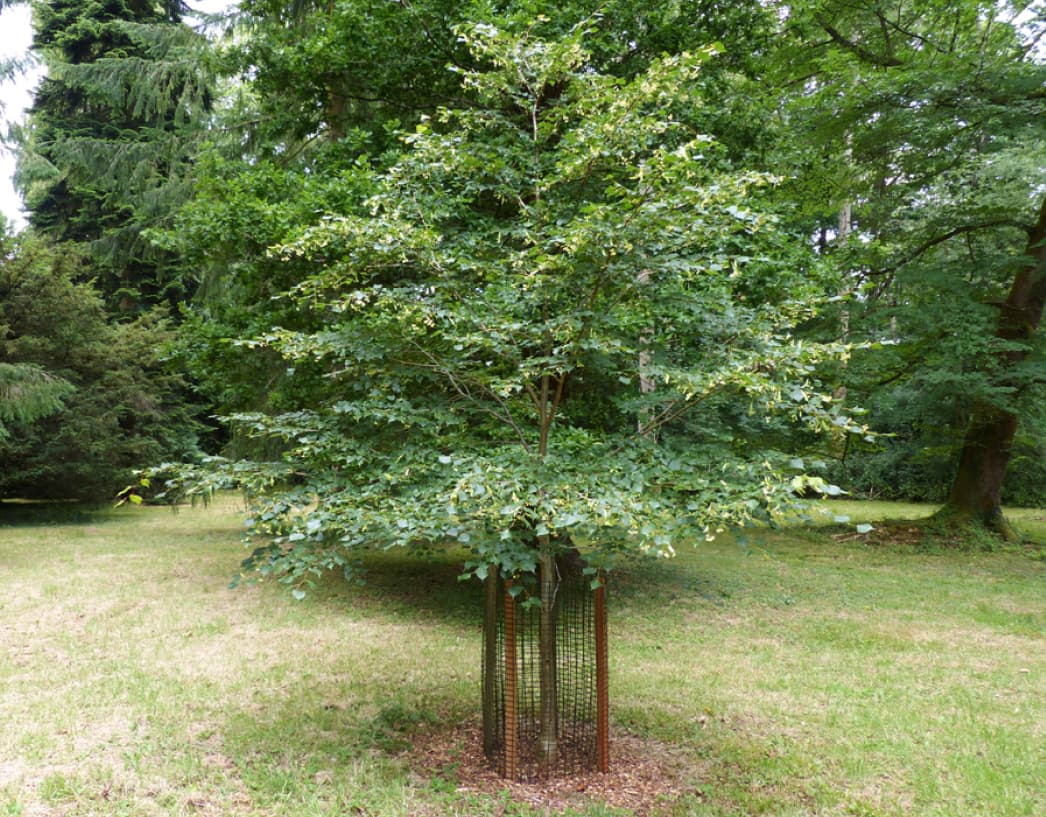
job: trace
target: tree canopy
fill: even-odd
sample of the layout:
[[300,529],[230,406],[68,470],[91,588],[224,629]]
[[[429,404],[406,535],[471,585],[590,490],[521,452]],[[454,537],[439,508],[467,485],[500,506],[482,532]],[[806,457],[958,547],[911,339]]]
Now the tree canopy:
[[[528,528],[593,537],[579,487],[588,483],[653,525],[606,523],[635,544],[669,536],[651,509],[709,530],[745,519],[753,485],[821,479],[806,466],[824,459],[833,478],[859,488],[950,499],[951,509],[992,524],[1011,456],[1042,460],[1041,257],[1044,86],[1042,5],[968,0],[719,4],[702,0],[656,5],[631,0],[498,3],[243,0],[228,17],[229,37],[211,42],[185,26],[183,3],[36,2],[36,46],[50,71],[16,144],[34,232],[83,257],[76,274],[101,288],[109,320],[131,320],[159,302],[175,308],[177,359],[212,412],[226,418],[222,454],[275,487],[274,508],[312,507],[310,497],[331,496],[329,514],[314,510],[307,540],[323,528],[323,548],[352,535],[413,544],[454,534],[421,523],[452,503],[523,539]],[[465,490],[500,481],[524,498],[504,520]],[[39,412],[57,407],[55,373],[24,367],[4,378],[37,378]],[[848,408],[862,405],[885,436],[846,435]],[[570,494],[561,518],[588,520],[558,527],[537,499]],[[297,534],[290,513],[277,513],[258,531]],[[1034,469],[1011,480],[1013,494],[1036,499]],[[561,471],[557,489],[541,473]],[[628,486],[611,480],[615,461]]]
[[[384,171],[361,161],[342,180],[349,212],[330,213],[272,251],[292,264],[310,260],[314,268],[279,297],[314,324],[307,330],[278,327],[240,343],[245,350],[278,354],[288,368],[314,384],[289,412],[234,414],[229,420],[252,435],[278,441],[279,461],[232,466],[238,479],[283,487],[257,503],[255,530],[277,536],[256,554],[258,561],[298,579],[325,568],[351,566],[353,549],[397,544],[422,549],[445,541],[469,546],[480,574],[492,563],[509,575],[531,571],[539,553],[585,542],[604,560],[623,548],[669,553],[676,528],[693,525],[707,534],[772,512],[788,502],[795,466],[772,444],[779,425],[838,430],[853,426],[816,381],[816,364],[842,348],[798,340],[791,330],[814,315],[828,274],[809,249],[785,233],[766,201],[773,178],[732,169],[713,138],[692,131],[687,117],[700,100],[697,72],[715,50],[658,59],[629,81],[597,71],[586,48],[587,22],[552,40],[543,39],[541,19],[525,28],[485,23],[457,29],[478,68],[457,70],[464,106],[438,109],[404,136],[401,157]],[[656,383],[654,390],[640,390],[641,377]]]

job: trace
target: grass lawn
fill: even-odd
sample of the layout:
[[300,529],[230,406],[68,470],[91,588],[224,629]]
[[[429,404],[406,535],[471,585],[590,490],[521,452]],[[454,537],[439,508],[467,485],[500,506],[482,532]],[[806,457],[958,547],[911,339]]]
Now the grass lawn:
[[[353,588],[331,579],[299,603],[276,585],[226,589],[242,551],[237,505],[230,498],[210,508],[180,511],[129,508],[84,515],[73,507],[27,506],[0,508],[0,815],[372,815],[542,815],[505,799],[460,793],[449,775],[430,781],[410,770],[406,754],[413,739],[475,718],[479,706],[480,587],[458,584],[454,558],[420,564],[389,553],[374,559],[368,585]],[[675,561],[628,565],[611,578],[612,714],[616,728],[667,746],[684,776],[687,793],[660,808],[665,815],[930,815],[1002,817],[1046,814],[1046,564],[1035,551],[935,552],[834,540],[821,531],[795,530],[767,535],[744,550],[726,540],[683,551]],[[855,521],[925,513],[925,508],[874,503],[832,503]],[[1014,514],[1029,536],[1046,542],[1046,510]],[[576,814],[607,815],[615,812],[579,801]]]

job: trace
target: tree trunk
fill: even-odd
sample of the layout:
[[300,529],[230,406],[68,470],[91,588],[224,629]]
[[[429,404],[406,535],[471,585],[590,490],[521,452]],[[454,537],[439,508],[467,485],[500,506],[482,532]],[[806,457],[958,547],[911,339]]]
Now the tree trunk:
[[[347,107],[347,99],[338,91],[338,77],[333,75],[327,77],[325,82],[326,104],[326,119],[328,127],[327,138],[329,142],[336,143],[346,136],[344,120]],[[327,0],[326,11],[328,17],[333,17],[335,10],[334,0]]]
[[558,585],[558,572],[554,557],[546,546],[539,557],[540,573],[540,593],[541,601],[539,627],[539,701],[540,710],[538,748],[541,760],[548,767],[552,769],[558,762],[559,715],[557,675],[555,602]]
[[496,689],[497,663],[497,645],[498,603],[501,592],[499,572],[495,566],[488,566],[488,573],[485,582],[485,597],[483,630],[484,638],[484,652],[482,681],[483,685],[482,696],[483,740],[484,755],[492,757],[496,747],[498,709]]
[[[656,389],[655,379],[650,375],[649,370],[653,362],[652,346],[654,331],[653,326],[642,329],[639,340],[638,370],[639,380],[639,391],[642,396],[654,393]],[[637,432],[641,435],[655,437],[655,430],[649,425],[652,418],[652,411],[648,406],[640,409],[637,424]],[[650,270],[643,269],[637,275],[637,282],[644,286],[650,283]]]
[[1012,444],[1018,425],[1018,417],[1013,413],[985,404],[978,404],[975,408],[965,436],[958,467],[946,504],[939,512],[939,516],[974,523],[998,532],[1008,539],[1015,535],[1007,522],[1001,508],[1000,491],[1010,457]]
[[[960,456],[958,469],[947,500],[938,515],[971,521],[998,532],[1007,538],[1014,538],[1014,533],[1002,513],[1000,495],[1020,417],[1010,410],[981,402],[974,406]],[[996,335],[1000,340],[1028,342],[1038,329],[1046,302],[1046,199],[1044,197],[1036,224],[1030,229],[1024,264],[1015,279],[1008,297],[1001,307]],[[1012,368],[1027,358],[1027,351],[1003,352],[1001,361]],[[1015,381],[1007,384],[1019,389],[1021,384]]]
[[[847,200],[841,204],[838,216],[838,226],[837,243],[844,248],[848,241],[852,230],[852,201]],[[840,337],[843,342],[848,342],[850,334],[850,309],[844,305],[840,318]],[[840,294],[845,297],[846,293],[846,287]],[[845,369],[846,366],[845,359],[842,364]]]

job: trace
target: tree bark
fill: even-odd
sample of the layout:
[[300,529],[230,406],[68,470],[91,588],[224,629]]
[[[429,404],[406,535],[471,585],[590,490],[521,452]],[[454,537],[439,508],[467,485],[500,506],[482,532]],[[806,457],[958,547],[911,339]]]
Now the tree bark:
[[558,588],[558,572],[554,557],[546,545],[539,558],[540,572],[539,578],[541,602],[539,624],[539,700],[540,705],[538,748],[541,760],[549,768],[555,767],[558,762],[559,712],[558,700],[557,649],[555,610],[556,593]]
[[[981,402],[974,406],[960,455],[958,469],[947,500],[939,515],[970,521],[996,531],[1007,538],[1015,536],[1001,509],[1000,495],[1019,421],[1018,415],[1008,409]],[[1039,328],[1046,302],[1046,198],[1043,199],[1037,221],[1030,231],[1023,265],[1015,278],[1008,296],[1000,308],[996,337],[1008,341],[1029,341]],[[1012,368],[1023,361],[1029,353],[1025,349],[1002,352],[1002,363]],[[1022,385],[1014,379],[1008,384],[1018,389]]]
[[[656,386],[654,378],[650,375],[649,370],[653,362],[652,346],[654,331],[653,326],[642,329],[639,340],[638,370],[639,382],[639,393],[644,396],[655,392]],[[655,429],[649,426],[652,414],[650,408],[641,408],[637,422],[637,432],[643,436],[655,437]],[[650,270],[643,269],[637,275],[637,282],[642,286],[648,285],[650,281]]]
[[496,691],[497,661],[497,647],[498,603],[501,592],[498,568],[488,565],[488,572],[485,582],[485,597],[483,630],[484,640],[482,707],[483,729],[483,745],[485,757],[492,757],[496,748],[498,708]]
[[[347,108],[346,99],[338,90],[338,78],[332,75],[327,77],[325,82],[326,102],[326,118],[328,127],[327,138],[329,142],[336,143],[346,136],[344,119]],[[335,0],[328,0],[326,7],[326,13],[328,17],[333,17],[335,10]]]

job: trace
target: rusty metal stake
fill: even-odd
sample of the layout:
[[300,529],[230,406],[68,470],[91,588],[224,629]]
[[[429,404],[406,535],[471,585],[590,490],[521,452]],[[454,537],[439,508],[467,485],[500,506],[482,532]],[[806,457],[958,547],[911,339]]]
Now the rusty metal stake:
[[499,672],[497,661],[498,631],[498,606],[500,586],[500,577],[497,567],[490,566],[485,580],[484,621],[483,627],[484,645],[482,676],[483,750],[486,758],[494,758],[496,749],[499,713],[497,709],[497,676]]
[[517,684],[517,631],[515,617],[515,599],[510,595],[511,582],[506,579],[504,604],[505,694],[505,777],[511,780],[518,780],[519,764],[519,732]]
[[608,636],[605,588],[602,582],[595,592],[594,600],[597,706],[597,767],[599,771],[605,773],[609,771],[609,717]]

